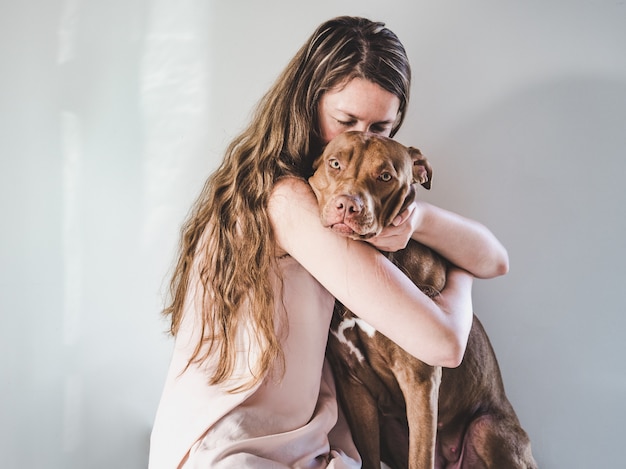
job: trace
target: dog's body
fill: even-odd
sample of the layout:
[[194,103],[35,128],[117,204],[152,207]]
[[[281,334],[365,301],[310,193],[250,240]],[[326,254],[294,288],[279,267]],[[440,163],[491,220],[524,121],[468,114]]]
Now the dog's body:
[[[381,460],[394,468],[459,468],[532,469],[536,467],[530,448],[530,442],[505,394],[496,358],[483,327],[475,316],[463,363],[456,370],[429,366],[413,357],[387,338],[370,327],[337,302],[331,326],[327,355],[334,369],[338,392],[365,469],[379,468]],[[318,199],[323,224],[344,235],[357,239],[365,239],[378,234],[414,197],[414,181],[429,188],[432,172],[427,161],[418,150],[405,147],[392,140],[357,132],[346,132],[333,140],[314,164],[315,174],[309,181]],[[446,279],[447,262],[429,248],[411,240],[405,249],[388,256],[427,294],[433,298],[443,289]]]

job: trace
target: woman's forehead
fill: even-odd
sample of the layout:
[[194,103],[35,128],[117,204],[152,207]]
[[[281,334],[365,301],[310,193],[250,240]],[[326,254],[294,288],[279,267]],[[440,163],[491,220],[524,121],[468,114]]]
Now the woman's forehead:
[[386,121],[395,121],[400,105],[400,99],[395,95],[372,82],[361,78],[355,78],[340,86],[326,92],[322,97],[327,105],[338,111],[355,118],[367,120]]

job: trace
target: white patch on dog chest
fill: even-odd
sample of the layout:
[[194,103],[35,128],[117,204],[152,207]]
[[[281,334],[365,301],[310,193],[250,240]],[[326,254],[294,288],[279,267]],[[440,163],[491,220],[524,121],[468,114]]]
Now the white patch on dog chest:
[[356,325],[371,338],[373,338],[376,332],[376,329],[370,325],[365,321],[359,318],[355,318]]
[[345,331],[354,327],[359,327],[367,335],[371,338],[373,337],[376,331],[373,327],[363,320],[356,317],[352,317],[347,319],[343,319],[336,329],[338,330],[332,330],[331,332],[337,339],[340,343],[346,346],[351,354],[354,354],[360,364],[364,361],[364,357],[360,350],[355,346],[353,342],[348,339],[345,334]]

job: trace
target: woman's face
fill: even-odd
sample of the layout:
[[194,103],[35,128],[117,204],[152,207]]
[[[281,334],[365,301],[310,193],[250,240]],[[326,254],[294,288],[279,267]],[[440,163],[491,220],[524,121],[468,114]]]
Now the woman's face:
[[395,95],[385,90],[373,82],[359,78],[354,78],[346,84],[323,94],[320,100],[318,108],[318,114],[319,132],[324,146],[334,137],[343,132],[350,130],[356,130],[374,133],[388,137],[397,118],[401,100]]

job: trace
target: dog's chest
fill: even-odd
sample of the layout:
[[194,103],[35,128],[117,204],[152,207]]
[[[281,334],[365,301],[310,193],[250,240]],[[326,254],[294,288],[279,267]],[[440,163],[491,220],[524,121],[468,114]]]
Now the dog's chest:
[[376,329],[365,321],[342,308],[338,308],[334,313],[330,329],[331,339],[336,352],[339,352],[346,361],[362,365],[366,359],[364,355],[363,341],[370,341],[374,340],[377,333]]

